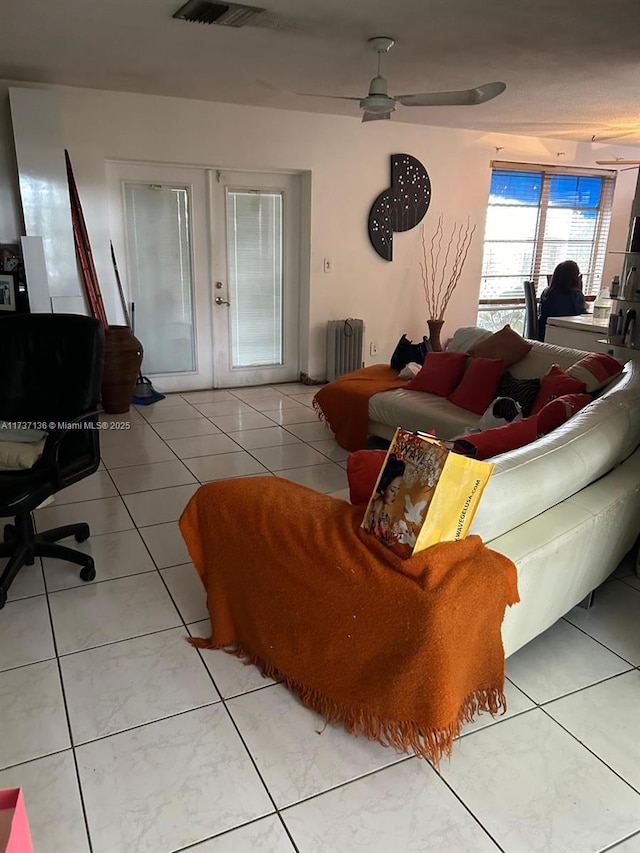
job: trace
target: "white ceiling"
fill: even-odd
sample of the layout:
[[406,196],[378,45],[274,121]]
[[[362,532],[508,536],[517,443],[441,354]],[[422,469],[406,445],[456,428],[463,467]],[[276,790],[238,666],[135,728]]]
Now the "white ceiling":
[[260,86],[262,80],[279,89],[364,97],[376,67],[376,56],[365,43],[370,36],[389,35],[397,40],[383,67],[392,94],[470,88],[494,80],[506,82],[507,91],[492,102],[474,107],[398,108],[391,121],[396,121],[587,141],[615,137],[615,144],[640,145],[640,3],[636,0],[336,0],[263,0],[268,11],[251,26],[236,28],[190,23],[172,18],[182,0],[4,0],[0,78],[265,106],[302,111],[361,116],[357,104],[294,95]]

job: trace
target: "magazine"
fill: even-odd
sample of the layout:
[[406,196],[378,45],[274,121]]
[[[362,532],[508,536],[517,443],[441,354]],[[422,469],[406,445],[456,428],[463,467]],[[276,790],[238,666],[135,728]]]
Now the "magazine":
[[483,491],[494,468],[492,463],[476,460],[451,452],[444,443],[432,437],[398,428],[391,443],[363,520],[362,527],[404,559],[441,541],[462,539],[466,536]]

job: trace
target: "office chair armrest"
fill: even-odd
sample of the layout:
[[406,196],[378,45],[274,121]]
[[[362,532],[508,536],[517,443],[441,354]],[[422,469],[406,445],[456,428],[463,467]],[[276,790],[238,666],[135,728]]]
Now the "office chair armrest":
[[41,457],[39,461],[40,466],[51,469],[58,489],[64,488],[66,483],[60,467],[59,458],[62,445],[67,436],[81,428],[91,430],[93,441],[98,442],[98,431],[96,425],[98,418],[101,413],[96,410],[82,414],[75,418],[58,424],[55,428],[49,429]]

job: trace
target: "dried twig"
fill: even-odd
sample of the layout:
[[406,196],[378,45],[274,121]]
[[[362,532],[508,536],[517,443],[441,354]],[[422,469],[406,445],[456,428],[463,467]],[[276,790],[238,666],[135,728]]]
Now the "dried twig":
[[[427,250],[424,225],[421,229],[421,237],[423,260],[419,262],[427,310],[428,319],[443,319],[446,309],[460,278],[474,234],[476,226],[471,227],[468,218],[466,225],[455,222],[446,246],[443,259],[441,264],[442,246],[444,238],[443,215],[438,217],[438,223]],[[450,265],[449,258],[453,248],[453,258]]]

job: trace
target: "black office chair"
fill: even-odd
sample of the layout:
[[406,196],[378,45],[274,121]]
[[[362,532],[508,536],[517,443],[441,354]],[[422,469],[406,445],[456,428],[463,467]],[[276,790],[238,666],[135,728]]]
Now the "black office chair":
[[36,534],[31,513],[49,496],[95,472],[100,463],[99,434],[96,426],[104,357],[104,332],[102,324],[95,319],[79,315],[49,314],[7,314],[0,317],[0,420],[9,428],[19,426],[46,429],[47,436],[41,457],[30,469],[0,470],[0,518],[13,517],[15,522],[4,527],[4,541],[0,545],[0,557],[10,557],[0,577],[0,609],[4,606],[10,585],[23,565],[33,565],[35,557],[55,557],[82,566],[80,576],[85,582],[95,579],[95,567],[91,556],[58,544],[58,540],[72,536],[80,543],[90,536],[89,524],[80,523],[63,526]]
[[535,282],[531,281],[523,281],[525,300],[525,316],[524,337],[533,340],[538,340],[538,311]]

